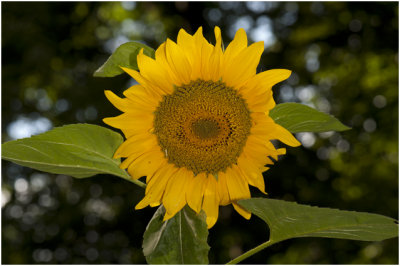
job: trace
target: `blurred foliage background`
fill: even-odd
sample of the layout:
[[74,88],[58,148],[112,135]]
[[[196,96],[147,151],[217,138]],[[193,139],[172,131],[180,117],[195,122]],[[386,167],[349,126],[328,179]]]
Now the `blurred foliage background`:
[[[266,47],[258,69],[285,68],[294,70],[290,79],[274,87],[276,102],[300,102],[332,114],[353,129],[342,133],[296,134],[303,144],[302,148],[290,148],[275,166],[264,174],[269,197],[318,206],[378,213],[398,219],[398,2],[301,2],[124,2],[24,3],[2,2],[2,142],[37,134],[61,125],[75,123],[90,123],[106,126],[101,119],[120,114],[105,98],[104,89],[110,89],[119,94],[133,82],[127,75],[110,78],[95,78],[91,75],[119,45],[129,40],[141,41],[156,49],[167,37],[175,40],[180,27],[193,34],[199,26],[203,26],[205,37],[214,43],[213,28],[216,24],[221,27],[225,44],[230,42],[238,28],[245,28],[251,42],[264,41]],[[144,196],[144,190],[117,177],[104,175],[78,180],[67,176],[44,173],[2,161],[2,263],[10,264],[53,263],[81,264],[146,263],[141,250],[142,236],[155,208],[134,211],[134,205]],[[398,238],[376,243],[312,238],[284,241],[248,259],[244,263],[303,264],[398,264]],[[210,263],[224,263],[268,239],[268,227],[254,215],[248,222],[227,206],[220,208],[220,219],[210,231]]]

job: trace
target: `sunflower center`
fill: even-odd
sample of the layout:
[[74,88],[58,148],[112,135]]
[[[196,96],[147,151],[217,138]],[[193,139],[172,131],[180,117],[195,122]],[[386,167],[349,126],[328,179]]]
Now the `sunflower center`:
[[237,159],[241,153],[251,129],[251,120],[250,113],[244,100],[233,88],[228,87],[222,82],[197,80],[180,87],[176,87],[173,93],[164,97],[155,112],[154,127],[154,133],[157,137],[161,148],[169,162],[174,164],[178,167],[185,167],[190,170],[196,175],[203,172],[216,175],[221,171],[225,171],[231,165],[237,163]]
[[198,120],[193,122],[192,125],[192,129],[194,133],[197,137],[201,139],[205,139],[214,137],[218,136],[219,130],[218,122],[214,120],[206,119],[200,119]]

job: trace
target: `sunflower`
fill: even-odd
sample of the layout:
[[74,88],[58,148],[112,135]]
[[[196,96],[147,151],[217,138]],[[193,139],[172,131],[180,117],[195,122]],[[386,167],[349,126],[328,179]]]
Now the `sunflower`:
[[272,86],[290,77],[291,71],[282,69],[270,70],[257,74],[256,69],[264,48],[263,42],[258,42],[248,46],[246,33],[242,28],[237,31],[232,42],[223,51],[220,28],[215,27],[216,45],[212,45],[204,38],[201,26],[193,36],[180,29],[176,43],[168,39],[155,51],[155,60],[143,54],[143,49],[137,56],[139,72],[128,68],[122,69],[139,83],[124,91],[125,98],[120,98],[110,91],[105,91],[106,96],[123,114],[110,118],[105,118],[104,122],[111,126],[122,130],[127,140],[116,150],[114,158],[126,158],[119,167],[126,169],[134,180],[145,176],[147,185],[144,198],[136,205],[136,209],[163,204],[166,211],[164,220],[170,219],[187,204],[196,212],[205,211],[208,229],[214,225],[218,217],[219,205],[232,204],[236,211],[248,220],[252,214],[237,204],[237,200],[251,198],[249,185],[256,187],[265,194],[265,186],[262,173],[270,168],[264,165],[272,165],[274,160],[287,151],[283,148],[277,149],[270,141],[276,139],[290,146],[301,145],[287,130],[274,122],[268,114],[275,104],[272,94]]

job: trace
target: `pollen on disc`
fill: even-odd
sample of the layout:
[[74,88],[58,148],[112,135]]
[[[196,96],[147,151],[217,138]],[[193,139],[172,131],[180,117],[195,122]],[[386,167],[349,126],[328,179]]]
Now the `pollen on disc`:
[[244,99],[233,89],[220,82],[197,80],[175,89],[173,93],[164,97],[155,112],[154,127],[154,133],[157,137],[161,148],[170,163],[174,164],[178,167],[185,167],[190,170],[196,175],[203,172],[213,174],[224,171],[230,166],[237,163],[237,159],[240,155],[250,133],[251,125],[250,113]]

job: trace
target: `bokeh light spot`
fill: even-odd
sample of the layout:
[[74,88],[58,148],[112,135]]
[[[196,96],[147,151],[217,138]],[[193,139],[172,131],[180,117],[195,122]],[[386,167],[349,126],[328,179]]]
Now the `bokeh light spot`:
[[349,29],[353,32],[358,32],[362,29],[362,25],[361,21],[357,19],[354,19],[350,21],[349,25]]
[[14,121],[9,124],[7,128],[7,133],[11,139],[15,140],[16,139],[25,138],[48,131],[52,128],[52,124],[50,120],[44,117],[29,118],[27,117],[21,116]]
[[373,103],[375,107],[380,108],[381,108],[385,107],[387,103],[386,98],[382,95],[376,95],[373,99]]
[[369,118],[365,120],[363,124],[363,127],[365,131],[370,133],[375,131],[377,126],[377,125],[374,119],[370,118]]
[[6,188],[2,187],[1,194],[1,206],[2,208],[10,201],[11,197],[11,192]]
[[16,180],[14,184],[14,188],[17,193],[26,193],[28,190],[28,182],[23,178],[20,178],[16,179]]
[[316,139],[314,134],[309,132],[301,132],[296,134],[296,138],[301,142],[304,147],[308,148],[312,147],[315,143]]

